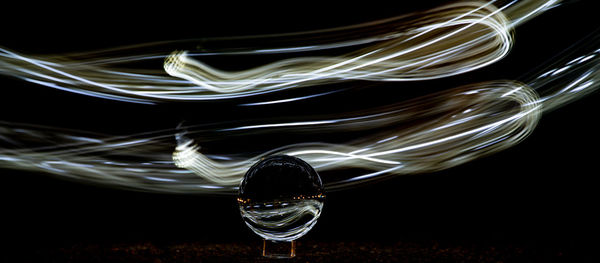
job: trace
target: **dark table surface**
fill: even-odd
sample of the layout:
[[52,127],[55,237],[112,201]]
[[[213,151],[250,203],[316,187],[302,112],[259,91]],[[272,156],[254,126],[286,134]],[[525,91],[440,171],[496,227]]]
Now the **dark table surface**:
[[298,241],[297,246],[297,256],[291,259],[270,259],[261,257],[261,240],[255,240],[243,243],[237,242],[154,242],[150,241],[111,243],[78,243],[61,246],[50,246],[22,251],[13,250],[11,259],[4,262],[149,262],[153,263],[168,262],[313,262],[594,262],[585,253],[581,247],[575,247],[569,244],[560,246],[547,246],[532,242],[509,243],[501,242],[432,241],[390,241],[384,242],[362,241]]

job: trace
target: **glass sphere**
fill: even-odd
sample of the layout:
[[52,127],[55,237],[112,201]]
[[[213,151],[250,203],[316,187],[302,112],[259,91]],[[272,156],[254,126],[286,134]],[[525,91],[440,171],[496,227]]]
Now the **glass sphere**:
[[323,185],[318,173],[307,163],[299,158],[283,155],[278,155],[263,159],[251,167],[245,175],[240,185],[238,202],[242,218],[250,229],[257,234],[267,240],[278,241],[292,241],[306,234],[316,223],[322,211],[324,202]]

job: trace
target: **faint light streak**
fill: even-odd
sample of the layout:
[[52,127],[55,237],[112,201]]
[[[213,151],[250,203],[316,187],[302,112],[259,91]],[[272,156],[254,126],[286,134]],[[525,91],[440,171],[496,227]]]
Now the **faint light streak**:
[[368,179],[372,178],[389,173],[391,173],[395,171],[404,167],[405,166],[401,164],[394,167],[379,171],[363,175],[350,178],[344,181],[342,181],[342,183],[346,183],[355,181],[359,181]]
[[176,179],[160,178],[147,176],[144,178],[155,181],[168,182],[177,182],[177,180]]
[[[339,156],[343,156],[343,158],[339,157],[322,158],[311,160],[315,163],[322,162],[327,162],[340,160],[347,161],[355,159],[360,159],[377,163],[390,164],[399,164],[399,162],[380,159],[367,156],[341,152],[324,150],[304,150],[302,151],[288,152],[287,155],[296,156],[305,156],[316,155]],[[356,152],[360,152],[365,151],[370,149],[367,148],[355,151]]]
[[588,81],[580,85],[574,89],[573,89],[569,92],[575,93],[584,90],[588,88],[592,85],[596,83],[595,82],[591,80],[588,80]]
[[383,139],[379,141],[376,142],[378,143],[382,143],[398,138],[398,136],[393,136],[385,139]]
[[75,136],[66,136],[69,138],[78,141],[88,142],[95,143],[103,143],[103,141],[101,140],[96,139],[92,138],[83,137]]
[[296,101],[312,98],[331,94],[338,92],[339,91],[335,90],[333,91],[316,94],[298,97],[286,99],[277,100],[260,102],[241,104],[238,106],[250,106],[269,105],[274,104],[291,102]]
[[314,125],[327,124],[339,122],[339,120],[325,120],[321,121],[299,122],[285,123],[267,124],[255,125],[245,126],[233,128],[224,129],[221,131],[249,130],[250,129],[271,128],[281,127],[300,126]]

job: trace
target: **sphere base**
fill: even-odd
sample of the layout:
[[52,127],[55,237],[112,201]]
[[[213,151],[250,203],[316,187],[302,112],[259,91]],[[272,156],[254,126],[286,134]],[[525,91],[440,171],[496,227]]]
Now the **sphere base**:
[[296,240],[290,241],[281,241],[263,240],[263,245],[262,256],[269,258],[291,258],[295,257],[296,253]]

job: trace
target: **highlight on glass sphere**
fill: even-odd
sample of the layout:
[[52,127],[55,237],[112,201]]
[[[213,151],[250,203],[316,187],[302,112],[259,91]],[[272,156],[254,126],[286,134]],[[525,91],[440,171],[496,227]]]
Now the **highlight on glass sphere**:
[[266,158],[253,165],[246,173],[239,188],[238,202],[242,218],[246,224],[252,231],[266,240],[280,242],[291,242],[305,235],[316,223],[322,211],[324,202],[323,185],[318,173],[306,162],[298,158],[285,155],[279,155]]

